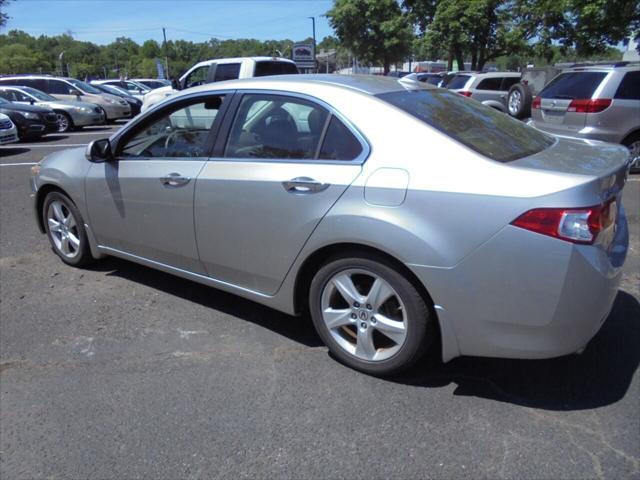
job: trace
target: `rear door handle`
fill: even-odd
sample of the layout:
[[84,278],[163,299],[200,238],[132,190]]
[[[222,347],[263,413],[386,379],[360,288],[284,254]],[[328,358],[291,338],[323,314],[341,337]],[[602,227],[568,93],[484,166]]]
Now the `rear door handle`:
[[183,186],[189,183],[192,178],[184,176],[178,173],[174,172],[159,178],[162,185],[168,188],[175,188]]
[[331,185],[327,183],[322,183],[310,177],[295,177],[297,178],[282,182],[282,184],[286,191],[290,193],[301,194],[306,194],[317,193],[325,190]]

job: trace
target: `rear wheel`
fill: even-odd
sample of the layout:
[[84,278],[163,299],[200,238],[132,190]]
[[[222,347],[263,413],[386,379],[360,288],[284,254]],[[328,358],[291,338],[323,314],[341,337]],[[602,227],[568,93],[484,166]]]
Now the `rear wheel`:
[[90,251],[82,217],[73,202],[64,194],[55,191],[47,194],[44,201],[42,210],[43,222],[48,238],[55,253],[66,263],[73,266],[83,266],[93,261]]
[[623,144],[629,149],[631,158],[631,164],[630,171],[633,173],[640,173],[640,132],[636,132],[623,141]]
[[531,112],[531,94],[530,89],[526,86],[519,83],[513,85],[509,90],[507,96],[507,110],[510,116],[520,119],[530,116]]
[[386,259],[366,256],[350,256],[331,260],[321,268],[312,280],[309,298],[310,311],[316,330],[335,357],[352,368],[374,375],[390,375],[399,373],[414,364],[424,354],[435,339],[434,321],[424,300],[412,283]]

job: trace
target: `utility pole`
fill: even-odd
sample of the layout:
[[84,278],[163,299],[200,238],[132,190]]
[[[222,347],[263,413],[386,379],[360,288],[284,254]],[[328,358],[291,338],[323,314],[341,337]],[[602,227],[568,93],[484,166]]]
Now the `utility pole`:
[[163,44],[165,56],[165,75],[167,79],[170,79],[168,61],[168,54],[167,47],[166,32],[165,27],[162,27],[164,42],[164,46]]
[[313,42],[313,55],[314,69],[314,73],[317,72],[316,53],[316,38],[315,21],[315,17],[309,17],[312,21]]

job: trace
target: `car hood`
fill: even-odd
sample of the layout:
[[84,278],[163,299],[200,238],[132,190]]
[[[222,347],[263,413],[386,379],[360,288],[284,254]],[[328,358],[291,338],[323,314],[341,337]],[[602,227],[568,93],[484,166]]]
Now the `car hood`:
[[29,105],[13,103],[9,103],[5,104],[0,104],[0,109],[21,112],[30,112],[41,113],[45,114],[53,111],[49,108],[33,105]]

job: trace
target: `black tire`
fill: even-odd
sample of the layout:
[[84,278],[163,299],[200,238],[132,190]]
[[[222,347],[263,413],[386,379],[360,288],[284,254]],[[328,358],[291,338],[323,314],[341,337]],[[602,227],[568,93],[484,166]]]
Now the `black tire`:
[[74,126],[73,121],[69,115],[65,112],[59,111],[55,111],[58,118],[58,128],[57,133],[65,133],[73,130]]
[[[77,267],[86,266],[95,260],[91,254],[87,236],[84,226],[84,222],[80,213],[72,201],[65,195],[60,192],[54,191],[47,194],[44,200],[41,214],[46,233],[54,253],[66,264]],[[77,251],[73,256],[65,255],[63,251],[54,239],[54,234],[51,229],[48,219],[49,208],[55,203],[62,206],[62,212],[65,214],[72,214],[75,225],[67,229],[73,236],[79,240],[79,246],[73,250]]]
[[[640,132],[634,132],[626,138],[622,142],[626,147],[630,149],[631,152],[636,154],[636,158],[633,162],[630,169],[630,173],[640,173],[640,157],[638,151],[638,143],[640,143]],[[634,153],[631,149],[632,144],[637,144],[635,145],[636,149]]]
[[[379,376],[395,375],[414,365],[429,349],[436,339],[437,325],[425,300],[417,289],[395,265],[384,257],[356,252],[352,252],[345,255],[334,257],[326,262],[318,271],[311,282],[309,294],[309,310],[316,330],[333,355],[340,361],[350,367],[369,374]],[[365,270],[384,280],[392,287],[404,306],[406,313],[406,333],[403,343],[393,355],[383,360],[367,360],[360,358],[349,352],[338,343],[325,323],[322,311],[322,297],[324,290],[335,275],[351,269]]]
[[[531,113],[532,93],[529,87],[520,83],[512,85],[508,92],[506,102],[506,109],[508,114],[513,117],[519,119],[530,117]],[[513,105],[512,107],[511,101],[517,94],[520,99],[519,103],[515,109]]]

